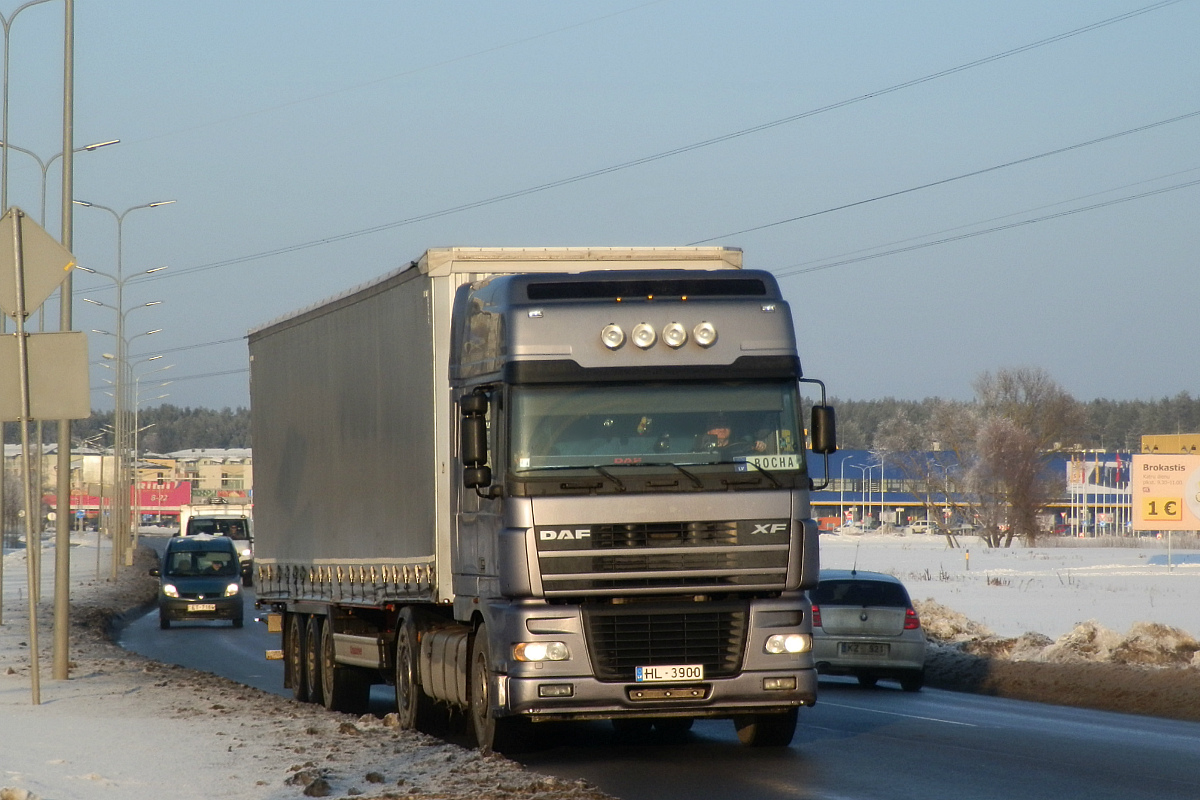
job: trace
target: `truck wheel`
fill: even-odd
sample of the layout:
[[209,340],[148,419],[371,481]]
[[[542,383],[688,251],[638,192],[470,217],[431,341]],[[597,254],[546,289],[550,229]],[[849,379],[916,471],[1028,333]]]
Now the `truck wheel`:
[[469,697],[471,726],[477,747],[485,754],[493,752],[512,753],[520,749],[524,737],[523,720],[509,717],[495,717],[492,707],[492,693],[493,663],[486,624],[481,624],[475,634],[471,648]]
[[306,692],[309,701],[318,704],[324,704],[320,650],[321,644],[321,631],[323,627],[323,617],[315,614],[308,616],[304,637],[304,668]]
[[287,624],[285,642],[286,671],[294,700],[305,703],[308,699],[305,669],[304,646],[305,617],[290,611],[287,615]]
[[404,608],[398,621],[395,664],[395,682],[396,704],[401,728],[419,731],[436,736],[446,733],[449,727],[449,711],[441,707],[422,690],[419,673],[420,635],[419,613],[410,608]]
[[740,742],[745,745],[757,747],[787,747],[791,742],[795,732],[798,716],[798,709],[794,708],[782,714],[758,714],[735,717],[733,721]]
[[368,711],[371,684],[362,670],[346,665],[336,663],[332,624],[327,618],[321,626],[320,643],[320,670],[322,685],[322,695],[325,707],[331,711],[361,715]]

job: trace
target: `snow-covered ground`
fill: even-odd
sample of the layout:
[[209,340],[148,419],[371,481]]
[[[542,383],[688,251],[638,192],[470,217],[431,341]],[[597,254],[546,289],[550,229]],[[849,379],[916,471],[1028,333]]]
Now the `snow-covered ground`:
[[976,537],[962,537],[959,548],[950,548],[943,536],[897,534],[821,535],[821,567],[845,569],[854,567],[893,574],[905,583],[914,601],[932,599],[991,629],[996,635],[1013,637],[1034,632],[1056,639],[1072,631],[1080,623],[1091,621],[1122,634],[1138,622],[1156,622],[1200,636],[1200,551],[1168,549],[1166,540],[1138,539],[1139,547],[1056,547],[989,549]]
[[[40,705],[32,704],[24,550],[4,557],[3,623],[0,627],[0,800],[220,798],[259,800],[329,795],[374,797],[421,792],[447,798],[515,797],[584,800],[604,797],[590,787],[538,775],[500,757],[487,757],[432,738],[396,730],[386,719],[346,717],[185,669],[150,662],[106,643],[99,628],[105,616],[147,596],[146,563],[122,570],[117,582],[110,581],[107,545],[97,556],[95,535],[85,535],[72,549],[72,596],[71,679],[62,682],[51,679],[53,548],[46,549],[43,564]],[[1200,552],[1175,551],[1169,568],[1166,549],[1078,548],[987,550],[977,539],[963,540],[963,549],[950,549],[941,537],[872,534],[856,536],[822,535],[823,566],[887,571],[904,579],[916,601],[932,599],[1007,637],[1034,631],[1058,639],[1086,619],[1120,632],[1139,622],[1158,622],[1194,633],[1200,630]]]

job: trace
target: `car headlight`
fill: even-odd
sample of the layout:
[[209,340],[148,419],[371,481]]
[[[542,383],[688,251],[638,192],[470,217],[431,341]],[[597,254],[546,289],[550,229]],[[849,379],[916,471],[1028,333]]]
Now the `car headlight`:
[[811,648],[811,634],[776,634],[769,637],[765,645],[765,652],[773,654],[797,654],[809,652]]
[[242,549],[240,555],[243,557],[249,558],[252,552],[250,547]]
[[179,598],[179,593],[176,587],[172,584],[163,584],[161,588],[162,594],[167,597],[175,598]]
[[569,651],[565,643],[559,642],[529,642],[516,644],[513,648],[513,656],[515,660],[526,662],[563,661],[569,659]]
[[226,588],[224,594],[227,597],[237,595],[240,591],[240,585],[236,583],[229,583]]

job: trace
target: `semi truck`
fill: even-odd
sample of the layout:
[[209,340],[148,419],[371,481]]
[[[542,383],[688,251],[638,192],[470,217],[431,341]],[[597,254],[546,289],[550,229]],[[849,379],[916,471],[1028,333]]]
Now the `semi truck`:
[[[818,582],[818,527],[810,511],[809,457],[835,451],[834,415],[821,382],[802,376],[790,308],[770,272],[742,268],[741,250],[717,247],[657,248],[442,248],[343,295],[254,329],[248,335],[255,472],[257,597],[273,630],[280,632],[285,684],[297,699],[362,714],[372,684],[393,684],[400,726],[440,735],[465,725],[482,751],[516,749],[537,722],[608,719],[620,730],[687,730],[696,718],[729,718],[747,745],[780,746],[792,741],[799,708],[816,703],[808,589]],[[800,384],[815,386],[809,428],[803,422]]]

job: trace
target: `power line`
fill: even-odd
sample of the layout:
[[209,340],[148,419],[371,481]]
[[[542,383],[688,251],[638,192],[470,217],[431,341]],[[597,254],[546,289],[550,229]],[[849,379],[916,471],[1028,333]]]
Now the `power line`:
[[[176,376],[171,379],[170,383],[178,383],[186,381],[203,379],[248,373],[250,368],[245,367],[243,368],[184,376]],[[91,392],[99,391],[109,389],[106,385],[89,387]]]
[[1194,186],[1200,185],[1200,179],[1186,182],[1104,202],[985,229],[871,254],[841,260],[817,266],[802,268],[786,268],[782,271],[774,273],[778,278],[821,271],[860,262],[958,241],[1060,218]]
[[981,169],[856,201],[812,212],[703,239],[688,243],[689,247],[713,241],[808,219],[825,214],[848,209],[942,185],[996,171],[1086,147],[1187,119],[1200,115],[1200,111],[1194,111],[1182,115],[1049,151]]
[[610,174],[758,133],[919,85],[1004,59],[1146,14],[1177,3],[1183,0],[1162,0],[1150,5],[1024,45],[851,98],[732,132],[617,164],[545,183],[371,227],[200,265],[146,276],[140,280],[163,280],[291,253],[397,228],[487,206]]

